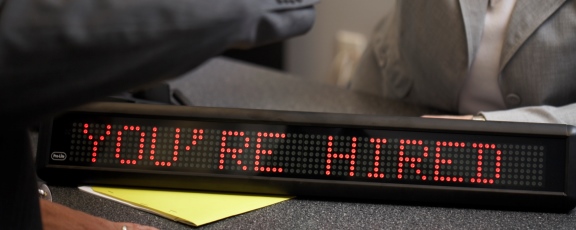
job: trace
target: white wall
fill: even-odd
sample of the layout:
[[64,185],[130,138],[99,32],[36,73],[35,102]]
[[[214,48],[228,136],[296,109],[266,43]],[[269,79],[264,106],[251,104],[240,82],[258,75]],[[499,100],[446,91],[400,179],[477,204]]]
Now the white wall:
[[317,7],[317,20],[312,30],[306,35],[292,39],[287,42],[286,49],[285,65],[288,72],[296,76],[300,76],[309,79],[331,83],[328,77],[331,69],[331,63],[336,53],[336,33],[340,30],[345,30],[359,33],[365,35],[367,39],[378,21],[393,8],[395,0],[323,0]]

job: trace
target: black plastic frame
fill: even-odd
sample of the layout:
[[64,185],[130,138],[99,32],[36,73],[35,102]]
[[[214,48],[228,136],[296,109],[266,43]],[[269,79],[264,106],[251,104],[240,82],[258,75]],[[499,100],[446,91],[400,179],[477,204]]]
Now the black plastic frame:
[[330,125],[345,127],[374,127],[405,131],[424,131],[463,134],[477,134],[501,136],[508,135],[560,139],[566,146],[565,157],[565,164],[564,173],[565,182],[564,191],[555,191],[551,192],[504,189],[495,189],[399,184],[382,184],[362,182],[253,176],[244,176],[156,171],[97,168],[53,165],[49,164],[52,122],[48,122],[41,127],[37,157],[37,170],[40,177],[51,184],[72,185],[87,184],[166,188],[285,195],[295,195],[301,197],[353,200],[363,200],[371,202],[397,202],[409,204],[429,204],[447,206],[491,208],[533,211],[568,212],[576,206],[576,172],[575,161],[576,127],[565,125],[499,122],[458,121],[450,120],[426,119],[411,117],[387,117],[360,115],[236,109],[116,103],[96,103],[73,110],[92,113],[113,114],[149,115],[177,119],[222,120],[241,122],[255,121],[272,124]]

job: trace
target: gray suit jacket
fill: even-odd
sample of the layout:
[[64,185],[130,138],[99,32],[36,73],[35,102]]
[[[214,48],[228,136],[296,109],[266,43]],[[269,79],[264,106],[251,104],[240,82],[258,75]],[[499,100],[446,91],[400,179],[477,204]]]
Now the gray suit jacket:
[[3,130],[0,134],[0,151],[10,163],[0,167],[0,175],[4,175],[3,186],[0,190],[0,222],[3,229],[41,229],[35,174],[25,125],[45,115],[101,97],[153,82],[180,75],[191,70],[213,55],[232,47],[248,47],[275,41],[306,32],[312,26],[314,19],[314,10],[311,6],[318,0],[0,0],[0,116],[4,119],[2,124]]
[[[480,42],[488,0],[411,0],[409,1],[397,1],[396,9],[382,21],[376,29],[370,46],[359,66],[351,85],[353,89],[387,97],[401,99],[443,110],[449,113],[457,113],[460,92]],[[500,90],[508,110],[482,113],[490,120],[541,122],[576,124],[576,28],[576,3],[571,0],[518,0],[516,4],[506,36],[500,67],[502,72],[499,80]]]

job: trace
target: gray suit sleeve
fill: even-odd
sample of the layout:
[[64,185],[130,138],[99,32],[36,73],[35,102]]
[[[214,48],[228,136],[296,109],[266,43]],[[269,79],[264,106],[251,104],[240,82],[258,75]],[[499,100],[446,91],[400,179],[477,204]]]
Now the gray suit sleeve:
[[211,57],[228,48],[239,47],[250,47],[276,41],[304,33],[310,29],[314,20],[314,5],[318,0],[284,1],[280,0],[67,0],[4,0],[0,6],[0,114],[4,117],[16,118],[25,121],[107,95],[184,74]]
[[509,110],[489,112],[482,112],[481,114],[485,116],[487,120],[502,121],[524,122],[541,123],[554,123],[563,124],[576,125],[576,103],[563,106],[559,107],[547,106],[538,106],[526,107]]

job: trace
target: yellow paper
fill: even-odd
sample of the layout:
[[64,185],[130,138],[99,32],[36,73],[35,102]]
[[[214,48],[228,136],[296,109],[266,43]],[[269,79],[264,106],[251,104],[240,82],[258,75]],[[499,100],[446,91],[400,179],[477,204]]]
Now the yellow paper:
[[196,226],[202,225],[232,216],[247,212],[277,203],[290,199],[290,197],[264,196],[231,194],[205,193],[201,192],[152,190],[98,187],[91,187],[96,192],[105,195],[127,202],[145,209],[153,213],[181,222]]

